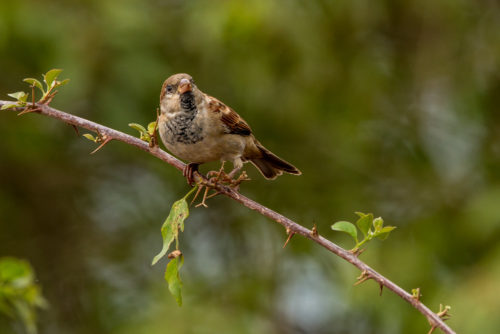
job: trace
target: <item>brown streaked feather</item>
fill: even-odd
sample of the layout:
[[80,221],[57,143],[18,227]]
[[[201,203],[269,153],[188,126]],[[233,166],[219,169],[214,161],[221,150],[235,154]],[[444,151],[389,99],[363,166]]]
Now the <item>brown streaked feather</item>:
[[248,124],[232,109],[217,99],[209,96],[209,110],[215,113],[220,114],[220,118],[222,122],[226,127],[229,134],[237,134],[245,136],[251,135],[252,131]]

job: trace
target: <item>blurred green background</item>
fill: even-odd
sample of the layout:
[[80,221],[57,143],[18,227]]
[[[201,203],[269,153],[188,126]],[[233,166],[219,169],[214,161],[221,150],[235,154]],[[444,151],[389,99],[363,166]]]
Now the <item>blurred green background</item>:
[[[437,311],[440,303],[452,305],[450,325],[460,333],[500,333],[500,121],[500,7],[497,1],[453,0],[387,1],[248,1],[82,0],[78,1],[2,0],[0,4],[0,95],[27,88],[21,78],[38,77],[51,68],[64,68],[61,78],[71,79],[51,103],[55,107],[134,135],[127,123],[154,121],[162,81],[172,73],[189,72],[203,91],[221,99],[244,117],[264,145],[302,170],[301,177],[283,176],[272,182],[264,180],[250,164],[246,169],[254,181],[244,184],[241,192],[310,228],[315,222],[321,234],[350,249],[352,240],[329,229],[336,220],[355,220],[354,211],[372,212],[398,228],[387,241],[370,243],[360,258],[407,290],[420,286],[425,304]],[[282,227],[224,197],[210,200],[208,209],[193,208],[180,243],[186,259],[182,269],[184,305],[179,309],[163,281],[164,261],[152,268],[151,259],[161,248],[160,227],[173,202],[189,190],[179,172],[155,158],[123,143],[113,142],[94,155],[87,155],[96,145],[76,135],[72,128],[58,121],[32,114],[19,117],[8,111],[0,112],[0,254],[25,258],[32,264],[51,308],[40,312],[40,333],[427,333],[429,326],[425,318],[405,302],[386,290],[380,298],[378,286],[371,281],[352,288],[359,271],[311,242],[297,236],[282,250],[286,236]],[[21,333],[23,328],[0,315],[0,333]],[[202,171],[218,168],[216,163],[202,167]]]

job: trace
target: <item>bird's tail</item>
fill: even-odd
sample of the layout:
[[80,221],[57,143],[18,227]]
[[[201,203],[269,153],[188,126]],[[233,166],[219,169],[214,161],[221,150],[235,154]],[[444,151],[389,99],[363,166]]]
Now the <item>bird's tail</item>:
[[254,158],[250,160],[257,168],[262,174],[265,178],[270,179],[275,179],[277,176],[282,175],[283,172],[296,175],[301,175],[301,171],[299,170],[291,164],[280,158],[274,154],[257,142],[256,144],[262,156],[258,158]]

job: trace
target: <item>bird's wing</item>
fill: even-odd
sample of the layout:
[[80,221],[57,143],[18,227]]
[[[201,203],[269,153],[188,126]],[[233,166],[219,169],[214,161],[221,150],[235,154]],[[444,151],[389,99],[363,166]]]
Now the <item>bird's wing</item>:
[[209,110],[219,116],[227,131],[227,133],[240,135],[247,136],[251,135],[252,131],[248,124],[232,109],[214,97],[208,96],[209,106]]

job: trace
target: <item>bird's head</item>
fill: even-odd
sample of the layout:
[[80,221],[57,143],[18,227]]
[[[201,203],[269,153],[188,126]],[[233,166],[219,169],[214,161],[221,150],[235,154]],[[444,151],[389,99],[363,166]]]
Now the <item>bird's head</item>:
[[181,111],[181,100],[188,98],[194,98],[194,103],[199,104],[203,98],[203,94],[196,86],[191,76],[185,73],[179,73],[173,75],[166,79],[162,86],[160,98],[160,105],[162,113]]

